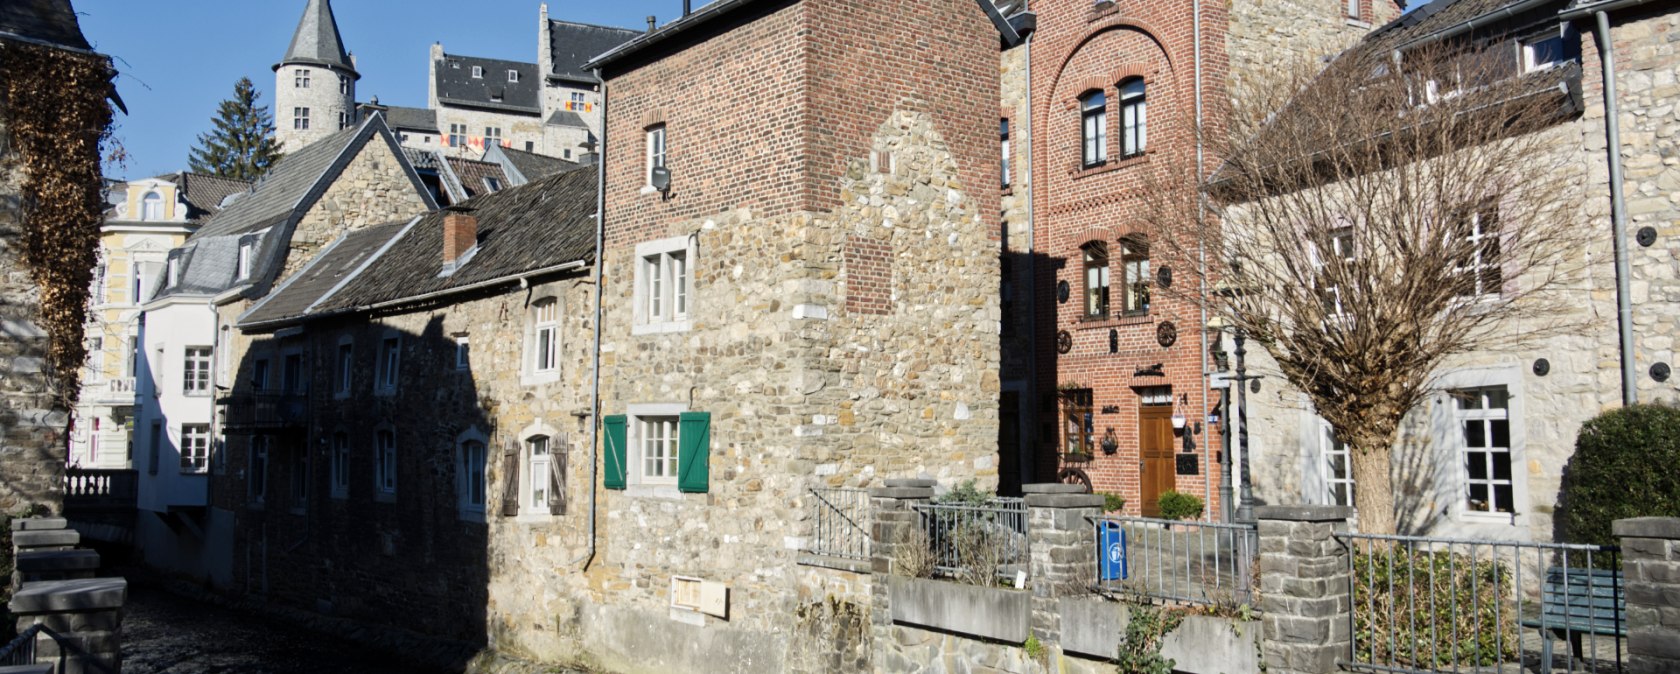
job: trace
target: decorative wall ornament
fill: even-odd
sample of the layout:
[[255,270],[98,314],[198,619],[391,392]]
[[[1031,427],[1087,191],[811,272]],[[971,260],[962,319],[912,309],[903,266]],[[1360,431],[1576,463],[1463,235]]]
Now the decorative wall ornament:
[[1534,361],[1532,368],[1533,373],[1537,376],[1544,377],[1550,372],[1550,364],[1548,359],[1544,358],[1540,358]]
[[1650,367],[1650,375],[1652,379],[1658,382],[1666,382],[1670,377],[1672,373],[1670,365],[1666,363],[1657,363]]
[[1070,294],[1070,288],[1068,282],[1064,280],[1058,282],[1056,289],[1056,294],[1058,302],[1064,304],[1069,300]]
[[1066,354],[1070,352],[1072,347],[1072,338],[1070,333],[1065,330],[1057,332],[1056,341],[1057,352],[1061,354]]
[[1157,327],[1157,340],[1161,347],[1172,347],[1176,342],[1178,335],[1175,324],[1172,322],[1169,321],[1160,323]]
[[1657,233],[1656,229],[1650,226],[1646,226],[1639,229],[1636,234],[1636,241],[1643,247],[1651,247],[1656,241],[1657,237]]
[[1109,353],[1113,354],[1118,353],[1118,333],[1117,329],[1110,329],[1108,337],[1109,347]]
[[1173,273],[1171,268],[1167,266],[1162,266],[1157,271],[1157,284],[1162,288],[1171,288],[1173,281]]

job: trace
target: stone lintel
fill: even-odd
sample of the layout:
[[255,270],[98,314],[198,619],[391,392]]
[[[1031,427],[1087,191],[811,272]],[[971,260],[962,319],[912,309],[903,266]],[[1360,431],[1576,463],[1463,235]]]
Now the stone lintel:
[[1613,521],[1613,532],[1616,537],[1680,540],[1680,518],[1660,517],[1639,517],[1641,518],[1621,519]]
[[931,499],[934,495],[932,487],[888,487],[871,488],[869,495],[873,498],[898,499],[902,500]]
[[1317,505],[1289,505],[1285,506],[1260,506],[1255,508],[1256,519],[1293,522],[1324,522],[1345,521],[1351,518],[1354,513],[1354,508],[1347,506]]
[[1056,483],[1039,483],[1022,485],[1022,494],[1084,494],[1088,493],[1083,485]]
[[1026,505],[1030,508],[1064,509],[1077,508],[1101,508],[1105,502],[1104,496],[1094,494],[1063,494],[1029,493],[1025,498]]
[[67,528],[68,524],[66,518],[48,517],[41,517],[37,518],[23,518],[11,520],[11,531],[63,530]]
[[104,610],[122,607],[126,599],[127,581],[121,578],[97,578],[59,581],[47,581],[24,583],[11,600],[9,606],[12,613],[20,615],[55,612]]
[[936,481],[931,479],[896,478],[883,480],[885,487],[892,488],[931,488],[936,486]]

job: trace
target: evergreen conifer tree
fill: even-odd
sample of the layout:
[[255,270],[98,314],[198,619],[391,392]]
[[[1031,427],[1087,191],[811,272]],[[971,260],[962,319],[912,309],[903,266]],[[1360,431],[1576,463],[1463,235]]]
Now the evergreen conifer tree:
[[242,78],[236,83],[233,98],[222,101],[212,122],[215,127],[209,132],[198,136],[198,146],[192,149],[189,161],[192,171],[227,178],[252,181],[264,174],[281,155],[274,139],[274,128],[267,107],[256,104],[260,95],[249,78]]

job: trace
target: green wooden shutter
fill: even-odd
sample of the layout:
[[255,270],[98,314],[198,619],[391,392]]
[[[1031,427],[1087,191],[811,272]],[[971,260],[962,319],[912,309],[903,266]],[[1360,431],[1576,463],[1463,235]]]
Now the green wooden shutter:
[[681,492],[690,493],[704,493],[708,491],[709,475],[710,415],[706,412],[685,412],[679,416],[678,470],[679,474],[678,487]]
[[623,415],[611,415],[603,418],[605,447],[604,458],[605,473],[603,479],[603,486],[608,489],[622,490],[626,488],[627,466],[626,454],[627,438],[627,418]]

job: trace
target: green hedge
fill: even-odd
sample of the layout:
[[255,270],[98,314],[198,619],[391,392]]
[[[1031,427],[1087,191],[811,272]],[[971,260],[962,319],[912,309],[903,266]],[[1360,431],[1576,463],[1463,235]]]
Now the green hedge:
[[1354,577],[1355,659],[1360,663],[1405,665],[1425,670],[1478,666],[1486,667],[1512,661],[1517,653],[1517,627],[1514,606],[1505,598],[1512,589],[1512,572],[1502,561],[1474,560],[1464,554],[1379,548],[1355,551],[1352,567]]
[[1611,527],[1615,519],[1650,516],[1680,517],[1680,472],[1673,467],[1680,466],[1680,409],[1659,405],[1636,405],[1606,412],[1584,424],[1577,438],[1575,452],[1564,471],[1563,491],[1560,497],[1562,534],[1568,542],[1618,546]]
[[1192,495],[1172,490],[1168,490],[1160,495],[1158,503],[1162,519],[1181,520],[1194,519],[1201,516],[1204,506],[1201,499]]

